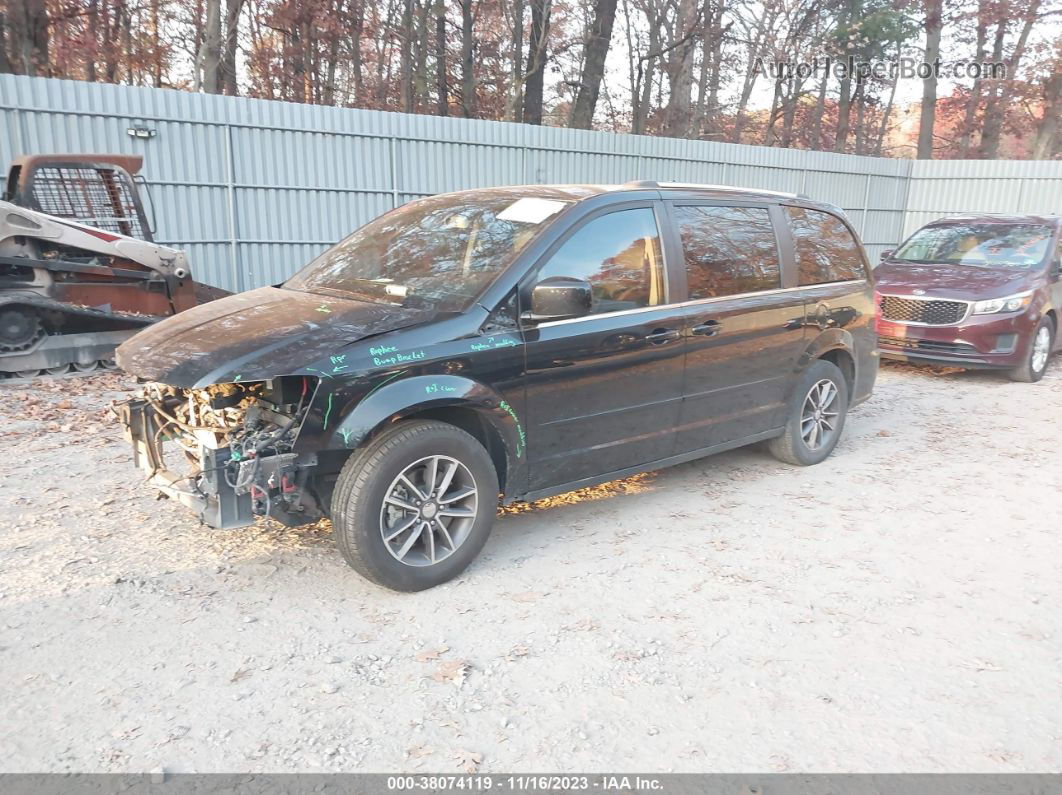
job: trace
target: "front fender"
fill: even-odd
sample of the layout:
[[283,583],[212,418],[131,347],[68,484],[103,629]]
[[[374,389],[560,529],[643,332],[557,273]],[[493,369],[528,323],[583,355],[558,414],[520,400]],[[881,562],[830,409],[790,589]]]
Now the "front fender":
[[395,420],[427,410],[450,407],[469,408],[478,412],[500,438],[505,448],[509,487],[518,488],[520,474],[526,469],[526,431],[516,409],[494,389],[468,378],[454,375],[407,375],[381,384],[360,399],[344,396],[342,391],[331,392],[323,403],[322,450],[349,450],[357,448],[373,437],[380,428]]

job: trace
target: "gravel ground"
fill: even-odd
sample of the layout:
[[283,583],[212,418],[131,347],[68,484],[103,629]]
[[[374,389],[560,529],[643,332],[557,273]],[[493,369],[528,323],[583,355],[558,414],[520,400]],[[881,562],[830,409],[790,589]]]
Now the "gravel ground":
[[0,388],[0,763],[4,771],[630,771],[1062,771],[1062,643],[1059,636],[1062,479],[1062,361],[1037,385],[1014,384],[989,374],[886,365],[872,400],[855,410],[835,456],[816,468],[792,469],[751,448],[504,512],[482,555],[460,579],[430,591],[404,596],[370,586],[342,563],[325,524],[291,530],[269,522],[226,533],[199,526],[181,506],[153,498],[103,407],[130,385],[118,374]]

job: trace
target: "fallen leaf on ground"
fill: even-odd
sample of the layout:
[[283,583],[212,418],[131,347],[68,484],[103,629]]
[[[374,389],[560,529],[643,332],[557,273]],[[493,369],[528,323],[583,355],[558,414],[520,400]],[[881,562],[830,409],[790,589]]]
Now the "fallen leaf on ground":
[[418,662],[425,662],[437,660],[441,655],[449,651],[449,646],[443,645],[435,649],[426,649],[419,652],[415,655],[415,660]]
[[432,679],[441,683],[452,683],[459,687],[463,684],[468,673],[470,666],[468,662],[464,660],[452,660],[442,664],[432,675]]
[[479,765],[482,761],[482,755],[478,753],[462,750],[458,750],[453,754],[453,758],[457,761],[457,766],[462,768],[468,773],[475,773]]
[[406,757],[408,758],[419,759],[430,755],[434,753],[434,749],[423,745],[419,745],[406,750]]

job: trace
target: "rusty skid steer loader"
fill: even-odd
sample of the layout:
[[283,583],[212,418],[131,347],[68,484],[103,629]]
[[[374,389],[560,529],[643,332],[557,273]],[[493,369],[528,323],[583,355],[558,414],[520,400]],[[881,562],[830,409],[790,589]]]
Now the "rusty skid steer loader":
[[27,155],[12,162],[0,208],[0,380],[112,367],[114,348],[146,325],[226,293],[193,282],[184,252],[154,243],[133,174],[140,169],[142,157],[121,155]]

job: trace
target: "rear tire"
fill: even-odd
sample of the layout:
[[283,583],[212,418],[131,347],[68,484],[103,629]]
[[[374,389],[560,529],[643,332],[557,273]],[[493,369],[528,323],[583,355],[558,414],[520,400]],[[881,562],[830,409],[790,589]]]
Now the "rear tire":
[[849,402],[847,383],[840,369],[831,362],[819,359],[809,366],[792,392],[784,433],[768,442],[769,451],[781,461],[798,466],[807,466],[819,463],[831,454],[843,431]]
[[1047,368],[1051,351],[1053,347],[1056,330],[1050,317],[1044,316],[1031,337],[1028,351],[1022,364],[1007,372],[1009,376],[1013,381],[1028,383],[1035,383],[1042,378]]
[[337,545],[346,562],[360,574],[378,585],[400,591],[419,591],[439,585],[459,575],[479,553],[488,538],[497,509],[498,479],[489,454],[474,437],[450,424],[417,420],[397,423],[348,460],[339,475],[332,503],[333,530]]

